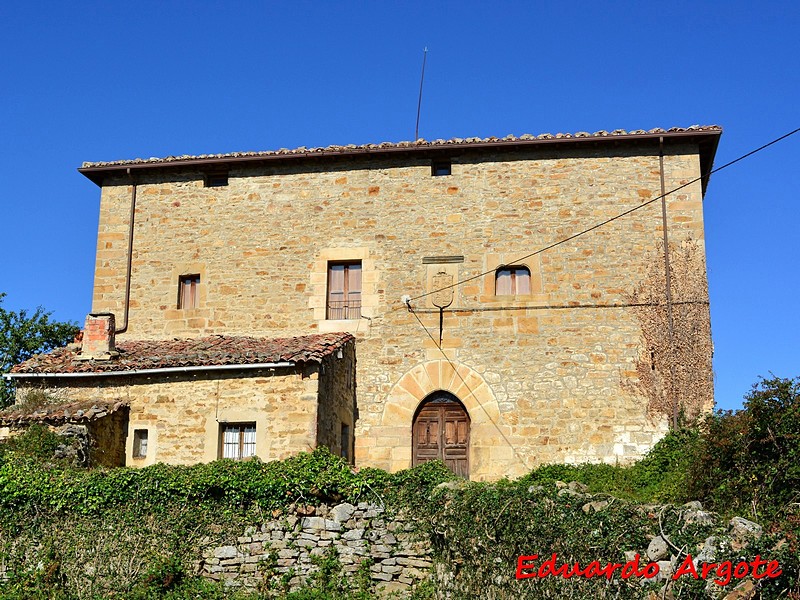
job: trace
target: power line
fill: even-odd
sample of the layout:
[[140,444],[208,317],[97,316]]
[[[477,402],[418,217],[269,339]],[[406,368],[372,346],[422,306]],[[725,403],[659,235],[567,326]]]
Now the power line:
[[[444,310],[445,314],[471,313],[482,312],[493,312],[519,310],[529,311],[536,310],[564,310],[597,309],[641,308],[658,307],[665,305],[657,302],[616,302],[618,303],[595,304],[555,304],[531,306],[527,305],[495,306],[464,307]],[[697,299],[677,301],[672,302],[672,306],[695,305],[710,305],[709,300]],[[439,314],[439,309],[418,309],[419,314]]]
[[437,348],[466,388],[469,390],[469,394],[473,397],[486,415],[489,420],[495,427],[500,435],[507,444],[521,461],[527,470],[532,470],[524,457],[511,442],[491,416],[485,406],[480,401],[464,378],[460,374],[457,367],[450,359],[428,329],[422,322],[411,306],[407,304],[407,308],[414,316]]
[[[546,251],[595,230],[668,196],[711,175],[735,164],[799,132],[799,127],[715,169],[711,170],[706,174],[696,178],[642,204],[632,208],[582,231],[555,242],[536,251],[507,264],[512,265]],[[465,283],[490,274],[495,270],[490,270],[418,296],[411,298],[405,295],[402,300],[408,311],[412,314],[455,373],[484,412],[489,420],[495,427],[503,439],[522,462],[526,469],[531,470],[525,458],[511,442],[477,397],[469,385],[459,372],[456,366],[433,336],[409,303],[443,290],[454,288]],[[707,301],[690,301],[686,304],[696,303],[707,304]]]
[[[557,241],[504,265],[509,266],[513,265],[591,232],[658,201],[667,196],[709,177],[713,174],[723,170],[785,139],[799,132],[799,127],[733,160],[675,188],[654,198],[572,235]],[[407,307],[409,302],[414,301],[445,290],[457,287],[463,284],[485,276],[494,273],[496,269],[492,269],[467,278],[443,287],[408,299],[405,303]]]

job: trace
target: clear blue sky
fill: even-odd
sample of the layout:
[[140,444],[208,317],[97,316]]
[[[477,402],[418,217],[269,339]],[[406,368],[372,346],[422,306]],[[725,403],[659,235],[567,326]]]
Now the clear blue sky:
[[[800,125],[800,2],[283,2],[97,2],[4,2],[0,8],[0,263],[0,291],[7,292],[6,309],[45,307],[59,319],[81,322],[90,308],[100,190],[75,170],[84,161],[405,140],[413,138],[422,49],[429,48],[420,135],[429,139],[719,124],[725,128],[715,163],[719,165]],[[800,284],[798,216],[800,134],[712,177],[704,205],[718,407],[735,409],[758,375],[800,376]]]

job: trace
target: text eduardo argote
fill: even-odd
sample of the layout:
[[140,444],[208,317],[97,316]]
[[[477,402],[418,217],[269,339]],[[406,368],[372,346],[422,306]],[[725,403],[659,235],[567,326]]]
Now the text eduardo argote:
[[[622,579],[635,578],[653,578],[659,574],[660,568],[656,562],[649,562],[640,566],[640,555],[636,554],[633,560],[622,563],[610,563],[602,564],[598,561],[591,561],[584,568],[578,563],[568,564],[564,563],[558,564],[557,554],[553,553],[548,559],[538,562],[539,554],[518,556],[516,574],[516,579],[544,578],[552,576],[567,579],[574,577],[592,578],[603,577],[610,579],[616,574]],[[672,581],[687,576],[704,580],[713,577],[713,582],[723,587],[735,579],[740,579],[749,575],[756,579],[779,577],[783,573],[776,560],[767,561],[758,555],[751,561],[741,561],[735,564],[730,561],[699,563],[695,564],[691,555],[687,555],[672,575]]]

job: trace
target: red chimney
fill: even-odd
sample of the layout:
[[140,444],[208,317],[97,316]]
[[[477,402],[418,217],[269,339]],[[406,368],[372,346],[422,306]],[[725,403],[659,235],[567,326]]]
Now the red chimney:
[[90,359],[101,360],[108,360],[118,355],[115,349],[115,319],[114,314],[110,313],[87,314],[83,335],[82,346],[80,358],[86,360]]

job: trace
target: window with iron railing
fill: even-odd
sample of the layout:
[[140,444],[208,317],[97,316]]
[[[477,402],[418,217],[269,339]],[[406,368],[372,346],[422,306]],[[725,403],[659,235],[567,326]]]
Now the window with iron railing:
[[328,270],[328,285],[326,319],[333,320],[359,319],[361,315],[362,266],[360,261],[346,262],[329,263]]

